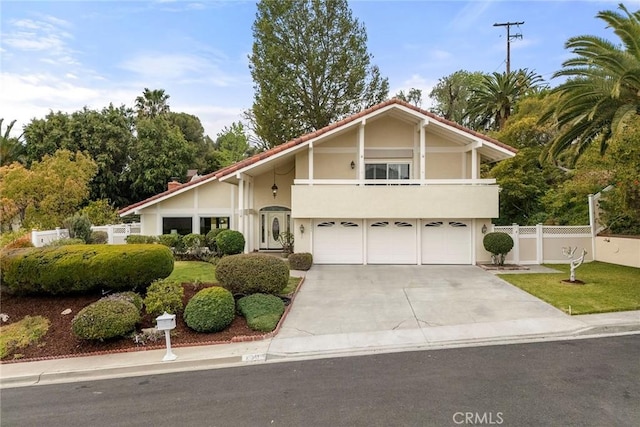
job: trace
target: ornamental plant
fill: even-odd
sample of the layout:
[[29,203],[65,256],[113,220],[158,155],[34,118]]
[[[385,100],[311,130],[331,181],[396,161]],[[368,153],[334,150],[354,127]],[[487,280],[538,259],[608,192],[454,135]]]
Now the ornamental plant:
[[493,232],[485,235],[483,241],[484,248],[492,254],[492,260],[493,264],[502,266],[507,255],[514,245],[513,240],[509,234],[502,232]]
[[184,320],[188,327],[198,332],[217,332],[223,330],[229,326],[235,317],[235,301],[232,294],[224,288],[215,286],[208,288],[202,289],[190,299],[184,311]]

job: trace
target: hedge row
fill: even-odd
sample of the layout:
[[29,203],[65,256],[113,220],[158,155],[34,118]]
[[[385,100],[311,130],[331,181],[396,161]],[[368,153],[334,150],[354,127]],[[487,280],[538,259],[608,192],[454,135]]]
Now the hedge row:
[[153,280],[165,278],[171,274],[174,264],[173,256],[169,249],[160,245],[74,245],[70,246],[17,249],[4,253],[0,261],[1,278],[3,285],[11,294],[65,294],[91,291],[103,289],[120,290],[145,290]]
[[258,293],[277,294],[287,286],[289,278],[289,268],[286,262],[274,256],[265,254],[239,254],[222,258],[216,265],[216,277],[221,286],[227,289],[234,294],[249,294]]

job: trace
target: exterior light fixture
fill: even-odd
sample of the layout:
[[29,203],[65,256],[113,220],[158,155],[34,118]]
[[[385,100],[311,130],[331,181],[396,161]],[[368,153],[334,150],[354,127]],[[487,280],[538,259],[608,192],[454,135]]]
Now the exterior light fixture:
[[351,168],[351,169],[355,169],[355,162],[353,161],[352,160],[350,164]]
[[274,182],[271,188],[274,199],[276,198],[278,190],[278,186],[276,184],[276,178],[275,167],[274,169]]
[[300,230],[301,235],[304,234],[305,228],[303,224],[301,224],[299,228]]
[[483,224],[481,231],[482,231],[482,234],[486,234],[487,230],[487,228],[486,224]]

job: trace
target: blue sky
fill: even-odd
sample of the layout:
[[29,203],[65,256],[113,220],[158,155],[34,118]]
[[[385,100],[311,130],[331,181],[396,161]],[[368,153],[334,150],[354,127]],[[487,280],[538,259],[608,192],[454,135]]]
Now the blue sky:
[[[163,88],[170,96],[169,103],[173,111],[195,113],[201,120],[207,133],[213,137],[224,127],[241,118],[241,112],[251,107],[254,92],[247,57],[252,47],[252,26],[256,11],[255,1],[66,1],[3,1],[0,5],[0,115],[7,122],[17,118],[19,128],[34,118],[44,117],[49,110],[71,112],[86,107],[99,109],[109,104],[133,106],[134,101],[144,88]],[[568,37],[585,34],[602,36],[617,43],[617,37],[594,16],[600,11],[616,9],[618,1],[359,1],[349,2],[354,16],[366,25],[368,37],[368,47],[383,75],[389,78],[391,96],[400,89],[419,88],[423,90],[424,107],[429,107],[427,95],[438,79],[459,69],[488,72],[505,70],[506,32],[505,27],[492,27],[495,22],[524,21],[524,26],[511,29],[524,37],[511,43],[512,69],[528,67],[548,79],[570,55],[563,47]],[[640,9],[640,0],[623,2],[631,11]]]

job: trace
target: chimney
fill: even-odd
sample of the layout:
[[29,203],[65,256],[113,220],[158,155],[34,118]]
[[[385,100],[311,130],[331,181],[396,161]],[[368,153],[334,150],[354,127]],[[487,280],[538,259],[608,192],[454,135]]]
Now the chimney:
[[168,183],[168,191],[170,191],[181,186],[182,185],[180,182],[173,180]]

